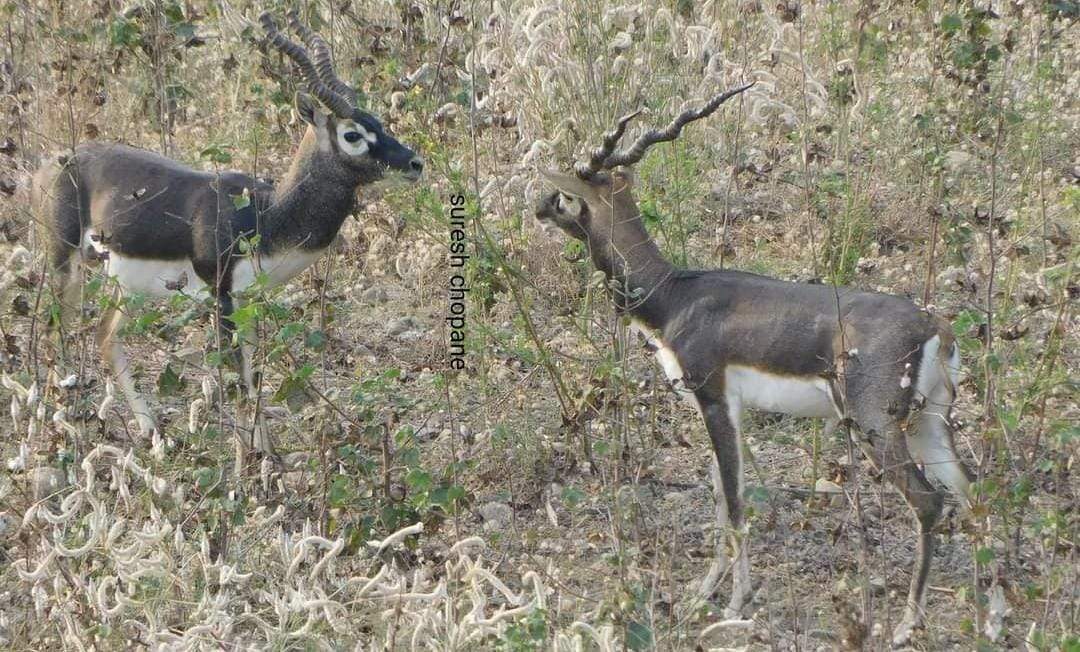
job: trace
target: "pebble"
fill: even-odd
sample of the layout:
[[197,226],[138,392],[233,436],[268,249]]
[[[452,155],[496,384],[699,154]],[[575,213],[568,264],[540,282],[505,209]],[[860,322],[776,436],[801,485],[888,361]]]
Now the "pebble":
[[504,530],[512,523],[513,517],[513,511],[509,505],[499,502],[493,501],[483,504],[478,510],[484,521],[483,526],[485,530]]
[[417,329],[418,325],[412,317],[405,316],[393,319],[388,323],[387,330],[387,334],[392,337],[396,337],[408,331]]
[[361,295],[361,299],[364,303],[373,304],[378,304],[385,303],[389,298],[385,289],[377,286],[373,286],[365,290]]

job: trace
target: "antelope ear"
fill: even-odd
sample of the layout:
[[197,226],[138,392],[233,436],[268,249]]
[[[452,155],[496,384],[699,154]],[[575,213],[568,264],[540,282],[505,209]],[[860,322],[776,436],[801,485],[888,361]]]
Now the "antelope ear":
[[541,170],[541,175],[558,190],[564,194],[584,199],[593,192],[592,187],[587,183],[575,175],[570,175],[552,170]]
[[294,99],[296,109],[301,119],[305,122],[312,125],[316,124],[316,117],[318,110],[314,102],[310,96],[305,93],[297,92]]
[[629,189],[633,188],[635,181],[635,177],[633,173],[627,170],[619,170],[612,173],[612,190],[613,194],[617,194]]

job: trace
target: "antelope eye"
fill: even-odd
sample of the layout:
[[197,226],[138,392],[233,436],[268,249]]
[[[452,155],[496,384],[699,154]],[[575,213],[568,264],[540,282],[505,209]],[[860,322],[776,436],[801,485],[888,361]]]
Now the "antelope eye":
[[353,131],[344,133],[344,138],[347,142],[352,143],[356,143],[362,139],[362,135],[360,133]]

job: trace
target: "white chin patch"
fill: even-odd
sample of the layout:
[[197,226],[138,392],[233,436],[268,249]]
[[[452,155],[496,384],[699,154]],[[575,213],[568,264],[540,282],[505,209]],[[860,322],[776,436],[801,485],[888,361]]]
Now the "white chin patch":
[[577,198],[561,193],[559,193],[558,206],[559,210],[574,217],[580,217],[582,210],[581,200]]
[[[354,156],[359,156],[367,153],[370,145],[376,142],[377,136],[350,120],[344,120],[337,123],[336,127],[339,149],[347,154]],[[354,142],[349,142],[346,138],[346,134],[355,133],[360,136],[357,140],[354,136]]]

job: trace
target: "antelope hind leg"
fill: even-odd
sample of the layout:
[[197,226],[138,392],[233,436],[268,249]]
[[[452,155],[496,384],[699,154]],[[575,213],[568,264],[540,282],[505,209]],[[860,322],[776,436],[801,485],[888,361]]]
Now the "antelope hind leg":
[[[892,645],[899,648],[909,642],[914,630],[922,624],[924,613],[925,590],[932,559],[935,540],[933,530],[941,515],[944,502],[944,496],[933,487],[911,459],[905,433],[896,422],[890,422],[879,430],[863,429],[864,436],[859,438],[860,447],[902,495],[914,514],[916,520],[918,537],[909,590],[902,620],[893,630]],[[885,436],[877,434],[883,431]]]
[[116,378],[135,417],[141,437],[150,437],[158,429],[151,411],[137,390],[130,369],[130,364],[121,345],[116,338],[119,330],[127,320],[127,316],[117,305],[118,295],[114,295],[99,325],[97,335],[97,343],[109,369]]
[[[739,429],[739,408],[727,401],[716,401],[707,396],[698,396],[701,412],[713,445],[715,456],[714,495],[717,499],[716,515],[719,530],[716,548],[716,558],[701,586],[702,591],[711,588],[706,585],[714,574],[722,573],[723,566],[730,568],[732,576],[732,590],[724,618],[740,618],[744,609],[752,597],[748,543],[748,533],[745,527],[741,500],[743,483],[742,456]],[[730,546],[733,557],[728,561],[725,543]],[[720,533],[726,533],[726,541]]]
[[242,425],[246,431],[249,427],[251,431],[251,439],[246,443],[250,447],[271,458],[276,457],[272,440],[266,422],[264,411],[260,409],[259,400],[259,389],[255,381],[254,360],[254,346],[246,339],[240,344],[241,373],[246,392],[246,404],[240,411],[245,414]]

